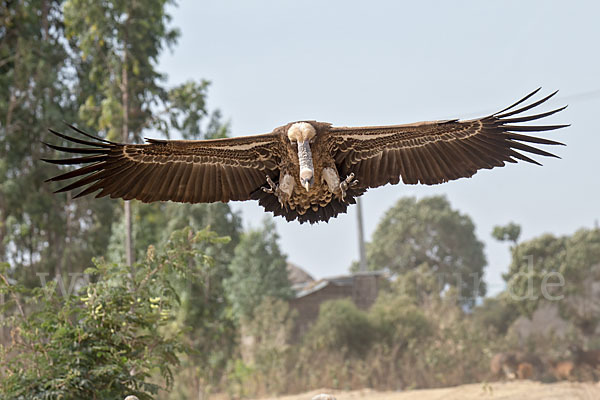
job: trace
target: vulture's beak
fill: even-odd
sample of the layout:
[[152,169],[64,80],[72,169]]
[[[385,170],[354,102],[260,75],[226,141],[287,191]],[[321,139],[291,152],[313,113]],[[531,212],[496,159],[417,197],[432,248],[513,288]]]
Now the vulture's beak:
[[303,173],[300,178],[301,184],[306,190],[307,192],[311,190],[312,185],[313,187],[314,179],[312,175],[312,171],[309,176],[308,171],[303,171]]
[[300,170],[300,178],[301,184],[306,190],[308,192],[312,186],[314,182],[314,170],[311,150],[309,145],[309,141],[298,141],[298,154]]

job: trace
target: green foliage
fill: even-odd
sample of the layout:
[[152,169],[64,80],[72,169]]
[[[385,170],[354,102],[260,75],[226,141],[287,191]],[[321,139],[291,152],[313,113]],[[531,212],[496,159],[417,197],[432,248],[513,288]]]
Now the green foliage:
[[137,139],[142,130],[150,126],[154,119],[153,104],[159,99],[167,97],[166,90],[159,84],[163,77],[154,67],[163,48],[174,44],[178,36],[178,31],[167,26],[171,18],[166,12],[167,0],[156,0],[144,2],[133,2],[122,0],[115,0],[108,2],[101,2],[90,0],[67,0],[64,5],[64,19],[67,37],[76,55],[75,62],[81,81],[85,83],[84,91],[79,114],[86,125],[107,131],[107,136],[112,139],[120,139],[123,135],[122,129],[124,118],[127,118],[128,132],[132,132]]
[[398,276],[396,280],[393,284],[393,288],[396,292],[404,295],[414,303],[423,307],[430,307],[432,303],[439,302],[441,292],[445,283],[432,270],[427,264],[422,264],[416,268],[408,271]]
[[[168,117],[164,119],[157,119],[154,125],[169,138],[171,131],[175,130],[179,132],[183,139],[191,140],[201,138],[212,139],[226,137],[228,132],[228,124],[222,124],[220,120],[220,112],[217,110],[209,114],[206,107],[206,94],[209,83],[208,81],[203,81],[199,83],[192,81],[188,81],[180,85],[170,89],[164,102],[165,109],[159,115],[164,114]],[[204,124],[204,118],[208,118],[207,124]]]
[[[150,245],[160,246],[166,242],[173,231],[189,226],[196,230],[200,230],[207,226],[221,236],[228,236],[231,241],[219,246],[210,245],[206,250],[211,251],[211,255],[220,263],[227,264],[231,261],[233,250],[239,241],[241,233],[241,217],[237,214],[232,212],[229,205],[222,203],[200,204],[183,204],[168,202],[145,204],[136,202],[132,204],[133,216],[133,232],[137,258],[143,258],[145,249]],[[120,262],[125,260],[125,251],[123,245],[125,238],[125,228],[122,216],[122,210],[117,210],[117,220],[113,225],[110,240],[108,257],[111,261]]]
[[493,229],[492,236],[496,239],[500,241],[509,241],[516,245],[521,232],[521,228],[520,225],[511,222],[504,226],[495,226]]
[[484,295],[486,290],[485,284],[482,280],[486,262],[483,250],[483,243],[475,237],[474,225],[470,218],[452,209],[447,199],[439,196],[422,199],[418,201],[414,198],[404,198],[399,200],[384,216],[377,227],[372,240],[367,247],[367,259],[370,270],[387,269],[396,274],[401,274],[426,264],[436,276],[440,283],[440,291],[447,285],[459,288],[458,302],[466,306],[473,306],[477,297]]
[[520,315],[518,310],[514,303],[509,300],[507,295],[505,292],[498,296],[485,298],[481,304],[473,308],[473,318],[476,324],[478,324],[483,330],[491,330],[496,334],[501,335],[505,335],[511,325]]
[[29,312],[15,315],[8,320],[13,329],[13,343],[8,347],[2,347],[1,369],[3,385],[0,389],[3,398],[37,399],[82,398],[121,398],[128,393],[137,395],[141,399],[151,399],[160,387],[150,379],[155,371],[159,371],[168,389],[173,383],[173,368],[178,365],[178,353],[182,351],[181,329],[176,327],[175,320],[180,304],[177,287],[179,281],[201,279],[203,269],[209,267],[213,260],[198,249],[199,244],[223,241],[210,231],[201,231],[194,235],[189,228],[174,233],[162,252],[157,254],[150,246],[145,262],[136,264],[134,271],[122,265],[97,262],[95,267],[88,269],[90,283],[81,288],[76,295],[68,295],[63,298],[57,296],[55,283],[28,291],[23,286],[3,284],[2,291],[16,298],[25,294],[29,295],[28,306]]
[[563,317],[575,324],[585,336],[594,333],[600,319],[600,304],[594,291],[594,286],[600,278],[600,229],[581,229],[571,236],[557,237],[547,234],[522,243],[512,249],[512,260],[508,273],[503,276],[507,282],[509,297],[522,314],[531,316],[541,302],[556,302]]
[[313,351],[333,351],[357,356],[364,355],[372,343],[374,330],[366,312],[359,310],[351,300],[347,299],[334,300],[327,301],[321,304],[320,310],[318,318],[310,329],[305,338],[307,346]]
[[375,329],[378,342],[386,344],[390,348],[396,347],[403,349],[414,345],[415,342],[426,339],[433,333],[433,329],[421,308],[414,303],[411,299],[406,296],[392,291],[382,292],[378,297],[376,302],[369,311],[368,315],[372,325]]
[[[266,296],[254,311],[253,319],[243,319],[241,323],[242,331],[242,338],[251,339],[251,344],[242,345],[241,352],[248,363],[245,368],[240,368],[239,364],[235,363],[231,376],[234,380],[243,383],[236,391],[230,391],[231,395],[243,396],[252,393],[248,390],[253,386],[253,392],[270,393],[280,393],[284,391],[288,377],[286,362],[288,354],[295,313],[291,311],[288,302],[284,300]],[[239,372],[249,371],[251,373],[244,375]]]
[[280,250],[277,242],[278,238],[273,222],[265,220],[264,227],[259,230],[252,230],[243,234],[239,244],[235,249],[234,256],[229,268],[231,275],[224,284],[227,295],[231,302],[234,314],[238,318],[252,318],[255,308],[267,297],[286,299],[290,298],[292,294],[287,276],[286,259]]
[[61,10],[62,2],[47,0],[3,2],[0,12],[0,108],[0,260],[9,261],[14,268],[8,274],[19,279],[28,279],[27,285],[32,286],[40,283],[35,281],[35,272],[49,273],[51,277],[91,267],[90,258],[103,253],[106,248],[112,216],[112,206],[109,202],[85,199],[73,203],[70,194],[51,195],[52,187],[40,183],[59,172],[57,167],[40,162],[40,158],[54,158],[54,153],[41,143],[47,136],[46,127],[62,126],[62,120],[74,120],[78,105],[71,95],[74,75],[68,49],[64,40],[64,29]]
[[[560,271],[566,249],[566,238],[546,234],[539,237],[521,243],[512,249],[512,258],[509,270],[503,277],[507,282],[507,288],[510,299],[522,314],[530,317],[544,298],[542,291],[542,285],[549,273],[556,274]],[[558,294],[547,292],[553,296]]]
[[236,349],[238,334],[235,320],[232,315],[231,306],[226,297],[223,285],[225,280],[229,275],[227,260],[229,260],[233,251],[229,247],[233,241],[228,239],[210,243],[200,243],[199,247],[202,251],[211,261],[210,267],[201,270],[201,279],[183,279],[178,281],[176,286],[181,299],[181,303],[177,315],[178,326],[190,331],[183,340],[193,350],[187,353],[182,362],[179,389],[184,393],[186,398],[198,393],[208,393],[221,379],[226,370],[227,364],[232,357]]

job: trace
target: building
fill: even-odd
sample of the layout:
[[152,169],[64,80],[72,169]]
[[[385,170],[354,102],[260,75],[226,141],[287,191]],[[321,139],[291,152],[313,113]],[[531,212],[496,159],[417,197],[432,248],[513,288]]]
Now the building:
[[[386,279],[383,271],[376,271],[360,272],[353,274],[320,279],[315,281],[310,275],[306,274],[310,278],[303,282],[297,279],[301,274],[297,271],[300,267],[288,265],[288,273],[296,296],[290,301],[290,309],[296,312],[295,324],[292,335],[293,339],[297,339],[307,331],[310,326],[318,317],[320,306],[324,301],[347,298],[351,299],[360,309],[367,310],[375,301],[382,284]],[[293,272],[295,279],[292,279],[291,272]]]

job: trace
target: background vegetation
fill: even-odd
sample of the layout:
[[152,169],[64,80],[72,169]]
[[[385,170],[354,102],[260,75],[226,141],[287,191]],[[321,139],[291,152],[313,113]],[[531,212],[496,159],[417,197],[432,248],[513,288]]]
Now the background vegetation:
[[[226,392],[232,397],[299,391],[317,387],[398,389],[452,385],[489,379],[488,364],[493,353],[509,349],[534,352],[551,360],[563,356],[572,342],[598,347],[597,329],[600,316],[597,291],[600,268],[600,229],[584,229],[564,237],[546,235],[519,243],[520,227],[514,223],[494,229],[493,236],[508,243],[512,259],[506,274],[507,290],[485,299],[485,255],[471,218],[453,209],[445,197],[399,199],[380,222],[367,248],[369,269],[388,271],[390,282],[369,310],[360,310],[348,299],[323,303],[318,318],[307,333],[297,341],[290,340],[295,316],[287,302],[294,294],[287,279],[286,264],[272,223],[244,232],[240,217],[225,204],[124,204],[116,200],[84,198],[73,201],[71,192],[52,195],[53,186],[40,183],[60,171],[39,159],[57,157],[40,139],[60,143],[44,129],[62,126],[64,120],[113,140],[139,141],[147,130],[188,139],[223,137],[229,133],[217,110],[206,109],[208,81],[190,82],[168,88],[156,67],[158,54],[177,43],[178,31],[170,26],[165,1],[26,0],[0,2],[0,398],[42,399],[77,398],[115,399],[134,393],[141,399],[173,399],[204,398],[214,392]],[[566,339],[532,336],[525,342],[514,330],[513,322],[520,317],[530,318],[544,304],[555,304],[569,327]],[[252,337],[251,345],[243,342],[241,337]]]

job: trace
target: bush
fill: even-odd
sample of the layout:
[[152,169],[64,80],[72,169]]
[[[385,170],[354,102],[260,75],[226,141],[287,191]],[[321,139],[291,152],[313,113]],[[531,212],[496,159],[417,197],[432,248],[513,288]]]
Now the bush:
[[373,339],[373,328],[365,312],[358,309],[354,303],[348,299],[342,299],[340,300],[333,300],[324,302],[321,306],[318,318],[307,334],[306,343],[311,349],[319,351],[323,350],[339,352],[344,354],[360,356],[364,355],[369,348]]
[[407,297],[388,292],[382,292],[368,314],[377,335],[377,339],[379,343],[383,343],[390,347],[395,347],[400,349],[404,349],[416,341],[426,339],[432,334],[433,330],[431,325],[422,310],[417,306]]

